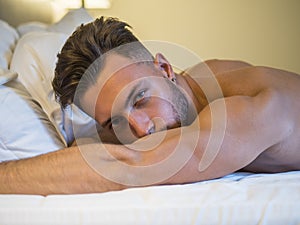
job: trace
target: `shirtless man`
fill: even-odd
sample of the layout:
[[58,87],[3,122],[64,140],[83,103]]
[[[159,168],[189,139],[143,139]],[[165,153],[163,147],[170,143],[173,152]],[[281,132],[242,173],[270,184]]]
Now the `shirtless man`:
[[[38,194],[99,192],[122,189],[132,186],[185,183],[217,178],[241,169],[254,172],[276,172],[300,169],[300,139],[299,120],[300,77],[293,73],[265,67],[256,67],[239,61],[211,60],[197,65],[181,74],[177,74],[164,56],[158,53],[154,58],[137,41],[138,48],[117,48],[126,44],[136,43],[137,40],[128,29],[126,24],[117,20],[100,18],[88,25],[83,26],[69,38],[59,55],[53,86],[59,100],[63,107],[69,104],[74,103],[94,118],[102,127],[99,135],[104,143],[89,144],[73,147],[33,158],[0,164],[1,182],[9,185],[0,187],[1,193],[31,193]],[[102,58],[93,73],[84,80],[83,74],[98,57]],[[151,167],[169,160],[169,167],[174,166],[168,176],[155,178],[160,173],[165,173],[168,167]],[[160,143],[149,148],[147,142],[161,138],[163,132],[164,136]],[[130,149],[136,143],[145,146],[146,150]],[[178,158],[185,158],[184,164],[177,166]],[[215,76],[207,78],[207,67]],[[114,158],[101,154],[106,151],[110,152]],[[129,166],[127,171],[118,162]],[[97,157],[96,163],[88,160]],[[152,170],[141,170],[147,166]],[[144,57],[141,64],[140,54]]]

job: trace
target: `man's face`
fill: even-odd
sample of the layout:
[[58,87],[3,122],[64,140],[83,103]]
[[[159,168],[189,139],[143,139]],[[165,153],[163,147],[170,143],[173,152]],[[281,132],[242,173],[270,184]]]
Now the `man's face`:
[[164,77],[164,72],[153,65],[142,63],[132,63],[130,59],[115,54],[107,57],[104,67],[96,84],[89,89],[84,95],[82,105],[90,115],[93,114],[95,119],[103,128],[100,133],[101,140],[116,143],[130,143],[140,138],[155,132],[178,127],[186,123],[187,119],[187,114],[188,102],[182,91],[167,78]]

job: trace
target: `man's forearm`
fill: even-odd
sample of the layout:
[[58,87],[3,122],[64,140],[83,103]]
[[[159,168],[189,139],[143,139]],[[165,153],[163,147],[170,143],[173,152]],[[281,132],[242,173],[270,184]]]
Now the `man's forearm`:
[[[206,148],[210,135],[210,131],[205,129],[200,132],[190,126],[166,131],[166,135],[160,144],[160,140],[163,134],[156,133],[147,137],[140,142],[136,142],[133,146],[114,145],[97,143],[93,144],[84,144],[77,147],[72,147],[32,158],[9,162],[0,164],[0,193],[38,194],[43,195],[53,194],[96,193],[123,189],[134,186],[145,186],[159,184],[172,184],[187,183],[220,177],[242,168],[255,159],[260,152],[253,151],[251,145],[248,150],[243,143],[232,141],[230,136],[225,135],[218,148],[216,154],[211,154],[211,150]],[[201,162],[205,162],[205,166],[200,168]]]
[[[174,183],[182,183],[191,182],[200,179],[198,177],[185,175],[186,170],[182,171],[183,175],[176,176],[176,170],[182,166],[175,164],[175,170],[171,174],[167,174],[161,178],[156,176],[165,172],[169,168],[160,167],[156,167],[155,164],[165,160],[174,150],[176,145],[178,144],[177,131],[173,134],[174,129],[172,132],[168,132],[169,140],[156,149],[144,151],[132,150],[124,145],[114,145],[97,143],[93,144],[86,144],[72,147],[31,158],[0,163],[0,193],[5,194],[37,194],[41,195],[58,194],[93,193],[97,193],[116,190],[120,190],[132,186],[145,186],[157,184]],[[142,169],[148,167],[147,173]],[[173,175],[176,179],[169,180]],[[144,150],[146,145],[142,144]]]
[[31,158],[7,162],[0,164],[0,193],[29,194],[38,194],[42,195],[70,193],[79,193],[102,192],[123,189],[124,186],[110,181],[104,178],[94,171],[86,162],[77,147],[73,147],[65,149]]

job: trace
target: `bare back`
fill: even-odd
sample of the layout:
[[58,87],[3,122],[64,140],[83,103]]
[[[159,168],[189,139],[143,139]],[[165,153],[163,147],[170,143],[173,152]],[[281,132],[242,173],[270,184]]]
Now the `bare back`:
[[[224,96],[216,96],[216,99],[222,97],[229,98],[232,96],[249,96],[254,97],[264,90],[269,89],[275,90],[281,95],[284,100],[278,104],[277,108],[288,110],[290,118],[293,122],[294,125],[291,133],[288,137],[276,144],[271,146],[263,151],[253,162],[244,168],[246,171],[261,172],[276,172],[300,169],[300,118],[299,114],[300,110],[300,76],[291,72],[265,67],[254,67],[250,66],[235,70],[231,70],[223,73],[217,73],[218,69],[218,64],[216,63],[213,68],[216,71],[213,71],[222,90]],[[257,131],[257,137],[263,135],[258,129]],[[273,114],[267,115],[272,118]],[[279,122],[274,120],[274,123]],[[252,141],[255,142],[255,137]],[[202,99],[206,97],[203,95]]]

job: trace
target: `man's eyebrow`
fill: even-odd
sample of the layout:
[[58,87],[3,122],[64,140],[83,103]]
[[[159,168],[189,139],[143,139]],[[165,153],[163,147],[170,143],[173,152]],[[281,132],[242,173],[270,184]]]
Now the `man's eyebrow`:
[[[125,106],[124,106],[125,108],[128,107],[129,104],[133,96],[136,92],[136,91],[141,84],[143,82],[142,81],[138,82],[138,83],[134,85],[125,101]],[[109,118],[102,123],[100,124],[103,128],[105,127],[111,122],[112,118],[111,116],[110,118]]]

